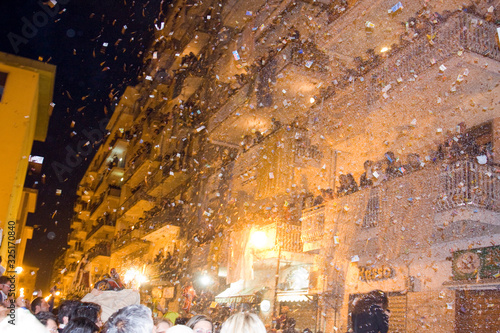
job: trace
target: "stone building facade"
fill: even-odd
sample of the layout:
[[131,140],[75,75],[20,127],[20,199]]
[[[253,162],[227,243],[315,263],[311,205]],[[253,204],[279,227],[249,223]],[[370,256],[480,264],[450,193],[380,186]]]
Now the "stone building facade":
[[[147,276],[143,301],[189,312],[182,294],[191,283],[199,295],[235,309],[240,303],[255,309],[267,323],[286,305],[300,328],[326,332],[348,331],[350,305],[354,297],[377,288],[390,292],[391,332],[438,331],[483,332],[493,327],[488,312],[470,305],[484,299],[486,310],[498,303],[496,261],[485,254],[496,251],[499,215],[499,86],[500,52],[497,42],[497,10],[487,1],[408,2],[388,13],[395,4],[389,1],[175,1],[169,8],[166,21],[157,23],[156,41],[148,50],[140,85],[128,88],[102,132],[102,144],[80,185],[64,272],[57,277],[67,290],[88,288],[113,266],[122,272],[132,268]],[[483,327],[469,328],[474,313],[484,314]],[[213,283],[207,287],[198,281],[201,276],[209,276]],[[362,189],[359,179],[365,173]]]

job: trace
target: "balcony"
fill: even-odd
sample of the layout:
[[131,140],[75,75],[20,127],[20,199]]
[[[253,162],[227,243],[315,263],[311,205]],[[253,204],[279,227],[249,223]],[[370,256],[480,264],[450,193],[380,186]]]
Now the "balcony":
[[92,262],[95,258],[95,261],[99,261],[101,259],[98,257],[105,257],[107,258],[104,258],[109,260],[109,258],[111,254],[111,242],[100,242],[93,247],[87,251],[88,256],[87,258],[89,262]]
[[134,156],[128,163],[128,168],[124,175],[124,184],[126,184],[133,188],[137,187],[144,179],[148,172],[155,170],[159,167],[160,163],[159,156],[155,153],[153,148],[149,142],[145,147]]
[[106,212],[111,212],[118,208],[120,199],[121,191],[120,187],[109,186],[107,190],[101,194],[98,198],[93,201],[90,206],[90,219],[96,219],[102,215]]
[[303,251],[306,252],[317,250],[322,247],[322,242],[324,233],[325,217],[325,205],[321,205],[306,209],[302,211],[302,230],[301,239],[303,243]]
[[68,243],[77,242],[83,240],[78,236],[79,231],[75,230],[73,230],[68,236]]
[[79,215],[76,215],[72,218],[70,228],[73,229],[79,230],[83,228],[83,221],[77,216]]
[[[210,133],[210,138],[215,141],[223,141],[238,144],[241,139],[243,133],[249,132],[244,122],[242,123],[238,121],[239,116],[245,113],[244,108],[245,108],[245,104],[252,92],[250,90],[251,84],[247,83],[234,94],[228,100],[210,119],[208,123],[208,130]],[[226,130],[231,127],[231,131]],[[267,123],[262,124],[267,126]]]
[[305,257],[302,253],[303,249],[301,238],[301,226],[294,225],[283,223],[271,223],[258,228],[257,230],[265,233],[267,241],[264,248],[258,253],[257,258],[264,260],[278,258],[280,251],[283,258],[289,257],[293,257],[293,260],[299,260],[299,257]]
[[140,227],[142,232],[141,239],[153,242],[170,242],[173,240],[177,239],[180,231],[180,226],[183,220],[182,216],[183,209],[180,205],[175,207],[169,207],[151,217],[144,223]]
[[154,197],[150,196],[146,193],[146,186],[144,183],[141,185],[139,185],[138,189],[122,204],[119,213],[118,212],[119,217],[126,215],[130,217],[141,217],[145,211],[149,211],[155,206],[156,202]]
[[174,105],[182,102],[180,101],[187,101],[192,95],[192,94],[196,92],[201,85],[203,83],[204,79],[195,75],[191,74],[191,72],[180,72],[176,74],[176,78],[172,95],[173,106]]
[[167,161],[163,164],[162,169],[155,173],[152,178],[149,185],[148,190],[148,195],[152,197],[159,198],[168,194],[176,189],[190,179],[191,175],[190,169],[182,169],[187,163],[185,158],[181,161]]
[[118,237],[113,241],[112,248],[112,255],[121,258],[126,255],[137,251],[149,247],[149,242],[140,238],[143,236],[143,231],[139,228],[131,229],[118,233]]
[[100,239],[107,238],[114,233],[115,229],[115,214],[108,214],[98,219],[97,224],[97,225],[93,227],[87,236],[87,240],[91,239],[92,238]]
[[89,209],[89,203],[85,201],[81,200],[77,200],[74,206],[74,212],[79,213],[83,211],[88,211]]
[[[393,232],[405,232],[405,246],[400,251],[420,245],[423,240],[430,239],[438,243],[449,238],[457,241],[466,236],[466,230],[473,230],[478,236],[481,232],[475,225],[474,220],[489,216],[493,221],[500,210],[500,167],[493,165],[481,165],[475,162],[464,160],[450,163],[443,162],[427,165],[422,169],[411,172],[386,180],[379,185],[362,189],[356,192],[327,201],[323,206],[316,206],[303,212],[303,233],[304,249],[318,250],[321,242],[325,240],[324,247],[335,247],[345,256],[361,253],[377,253],[380,249],[380,237],[390,237]],[[332,239],[332,235],[342,235],[342,239]],[[488,234],[487,219],[484,219],[484,227]],[[453,228],[463,228],[455,233]],[[397,225],[394,230],[387,227]],[[453,225],[454,221],[463,221]],[[464,227],[457,227],[463,222]],[[325,231],[321,237],[320,230]],[[450,232],[450,236],[444,232]]]
[[[192,32],[193,37],[187,44],[182,51],[176,58],[174,62],[171,67],[171,70],[176,70],[183,67],[183,58],[188,57],[191,53],[198,56],[203,47],[207,44],[210,39],[210,35],[211,34],[199,31],[195,31],[197,32]],[[189,66],[184,66],[185,69]]]
[[439,176],[439,194],[436,203],[436,211],[441,212],[467,206],[480,208],[491,211],[500,212],[500,183],[499,168],[491,165],[481,165],[468,161],[463,161],[450,164],[445,172],[442,172]]
[[324,55],[313,43],[301,43],[297,41],[292,41],[276,51],[275,55],[267,59],[267,65],[260,70],[257,93],[254,92],[254,84],[247,83],[231,96],[225,104],[209,119],[208,128],[211,140],[226,142],[237,146],[245,135],[250,135],[257,130],[263,133],[272,129],[273,125],[271,118],[285,124],[289,123],[296,117],[303,114],[319,99],[321,87],[327,83],[329,75],[324,69],[328,63],[328,56]]
[[391,83],[395,83],[399,80],[407,81],[432,66],[431,60],[435,63],[444,63],[448,59],[456,56],[465,50],[500,62],[500,50],[496,42],[497,38],[496,25],[485,21],[465,12],[460,12],[450,17],[436,32],[437,37],[432,46],[425,35],[389,58],[379,67],[370,74],[373,83],[370,87],[371,104],[382,97],[382,89]]

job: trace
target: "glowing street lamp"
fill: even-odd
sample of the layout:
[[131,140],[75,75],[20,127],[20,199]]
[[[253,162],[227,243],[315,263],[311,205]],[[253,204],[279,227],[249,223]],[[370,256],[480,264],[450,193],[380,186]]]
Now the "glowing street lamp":
[[211,285],[213,283],[213,279],[208,275],[207,274],[203,274],[200,278],[200,282],[204,287]]
[[259,249],[264,249],[267,245],[268,240],[267,237],[266,233],[263,231],[253,231],[250,237],[250,243],[254,248]]

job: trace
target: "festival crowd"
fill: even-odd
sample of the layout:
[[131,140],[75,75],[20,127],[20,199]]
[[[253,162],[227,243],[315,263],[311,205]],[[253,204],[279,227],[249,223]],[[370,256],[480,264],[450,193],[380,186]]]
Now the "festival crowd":
[[[85,301],[85,297],[81,300],[66,300],[60,303],[58,307],[53,308],[53,303],[39,296],[35,298],[30,302],[23,297],[19,297],[15,300],[8,296],[11,290],[11,282],[9,277],[0,275],[0,332],[5,333],[13,332],[48,333],[201,333],[299,333],[295,327],[295,320],[288,315],[286,306],[282,309],[282,313],[273,320],[274,328],[264,324],[256,314],[243,307],[237,310],[222,322],[214,321],[208,316],[201,314],[192,315],[188,312],[189,316],[183,317],[176,313],[166,310],[164,315],[154,317],[152,310],[147,306],[139,304],[133,304],[113,310],[114,313],[103,311],[109,304],[101,304]],[[389,325],[388,297],[383,291],[376,290],[355,300],[353,304],[351,332],[360,333],[387,333]],[[116,298],[122,298],[119,291],[108,291]],[[310,329],[305,329],[303,333],[311,333]],[[98,296],[107,292],[99,291]]]

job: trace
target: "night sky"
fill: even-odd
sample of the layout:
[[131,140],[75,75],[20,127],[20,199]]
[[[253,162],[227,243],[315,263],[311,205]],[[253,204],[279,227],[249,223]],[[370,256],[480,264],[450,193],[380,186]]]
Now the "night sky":
[[[66,246],[77,186],[101,142],[91,141],[85,148],[86,157],[81,156],[81,161],[74,159],[67,162],[68,151],[83,152],[81,142],[90,141],[83,133],[98,128],[100,122],[104,122],[111,117],[114,106],[127,85],[134,85],[142,69],[142,61],[144,54],[154,39],[155,24],[162,20],[168,8],[169,0],[132,1],[128,0],[60,0],[54,8],[35,0],[1,1],[0,8],[0,51],[46,62],[57,66],[53,101],[55,105],[51,118],[48,135],[45,142],[34,142],[32,154],[45,157],[41,175],[27,175],[25,186],[38,189],[39,193],[36,212],[28,217],[28,225],[35,226],[34,238],[28,242],[24,264],[40,267],[37,287],[47,291],[53,262],[62,249]],[[55,168],[56,164],[68,167],[58,178]],[[30,30],[26,22],[33,23],[34,19],[39,25]],[[61,195],[56,194],[58,189],[62,191]]]

